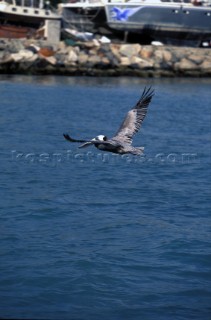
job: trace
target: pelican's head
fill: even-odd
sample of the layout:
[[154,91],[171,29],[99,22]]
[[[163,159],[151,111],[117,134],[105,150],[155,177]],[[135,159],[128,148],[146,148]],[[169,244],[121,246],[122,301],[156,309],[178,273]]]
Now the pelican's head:
[[103,135],[99,135],[93,139],[91,140],[96,141],[103,141],[101,142],[106,141],[109,139],[105,136]]

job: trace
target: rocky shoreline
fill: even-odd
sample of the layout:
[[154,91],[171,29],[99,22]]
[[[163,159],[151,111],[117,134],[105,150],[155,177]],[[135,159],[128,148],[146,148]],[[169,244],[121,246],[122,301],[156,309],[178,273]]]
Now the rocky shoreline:
[[129,76],[152,77],[211,77],[211,49],[207,48],[198,48],[148,45],[111,43],[102,43],[98,40],[83,42],[70,40],[62,41],[56,45],[49,45],[46,41],[24,40],[8,40],[2,39],[0,42],[0,74],[16,74],[41,75],[50,74],[59,75],[108,76]]

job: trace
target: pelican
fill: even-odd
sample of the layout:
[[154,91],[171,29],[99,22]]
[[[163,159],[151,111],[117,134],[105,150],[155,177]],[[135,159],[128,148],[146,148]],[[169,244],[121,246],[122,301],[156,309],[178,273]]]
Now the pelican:
[[150,88],[152,87],[146,88],[146,86],[140,98],[137,103],[127,114],[115,136],[109,139],[104,135],[100,135],[90,140],[77,140],[72,138],[67,134],[62,134],[67,141],[72,142],[82,143],[79,148],[89,147],[88,146],[94,145],[97,149],[118,154],[125,154],[142,155],[144,148],[142,147],[132,147],[132,141],[133,137],[139,130],[146,115],[149,104],[154,94],[154,90]]

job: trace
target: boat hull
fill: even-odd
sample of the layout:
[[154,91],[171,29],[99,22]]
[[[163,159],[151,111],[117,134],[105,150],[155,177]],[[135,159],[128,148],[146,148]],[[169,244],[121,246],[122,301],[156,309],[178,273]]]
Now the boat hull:
[[10,25],[0,25],[0,38],[12,38],[17,39],[26,38],[30,38],[34,36],[36,32],[36,30],[32,28],[14,26]]
[[172,40],[180,40],[191,41],[195,40],[202,41],[211,38],[211,7],[197,7],[190,5],[175,4],[167,5],[148,5],[130,4],[110,3],[106,5],[106,11],[107,23],[111,29],[130,33],[139,34],[151,37],[152,40],[162,40],[167,39]]

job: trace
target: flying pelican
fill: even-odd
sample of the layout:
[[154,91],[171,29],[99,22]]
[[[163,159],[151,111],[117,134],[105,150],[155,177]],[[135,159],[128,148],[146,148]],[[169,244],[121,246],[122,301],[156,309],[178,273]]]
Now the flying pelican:
[[149,87],[147,90],[146,86],[141,97],[138,101],[134,108],[131,109],[127,114],[119,129],[116,134],[113,138],[109,139],[104,135],[100,135],[90,140],[77,140],[72,138],[67,134],[63,134],[64,138],[70,142],[74,142],[83,143],[79,148],[87,147],[88,146],[93,145],[100,150],[105,151],[111,152],[119,154],[129,154],[139,155],[143,153],[144,147],[132,147],[132,139],[135,133],[137,133],[140,128],[145,117],[147,112],[148,106],[154,94],[154,90]]

